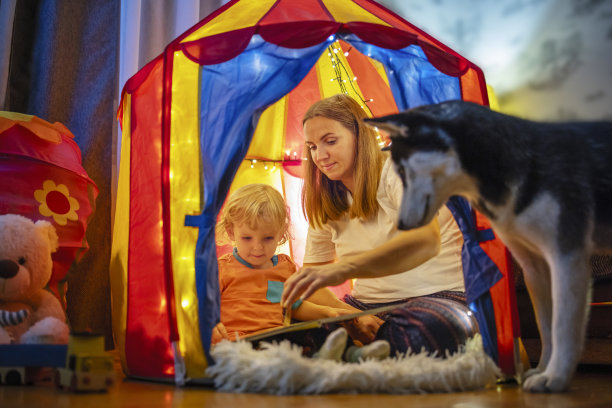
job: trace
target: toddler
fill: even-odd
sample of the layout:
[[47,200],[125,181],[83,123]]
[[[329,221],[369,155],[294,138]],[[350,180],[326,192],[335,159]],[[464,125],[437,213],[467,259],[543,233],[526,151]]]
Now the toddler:
[[[224,244],[230,241],[234,244],[233,252],[219,258],[219,282],[221,298],[221,310],[220,321],[213,330],[212,339],[213,344],[223,339],[234,339],[283,325],[283,312],[280,302],[284,281],[296,271],[296,266],[288,255],[276,254],[277,248],[289,239],[289,211],[281,194],[271,186],[263,184],[249,184],[236,190],[228,200],[217,223],[216,231],[218,244]],[[385,358],[390,353],[387,341],[377,341],[363,347],[350,347],[346,349],[347,331],[340,327],[329,336],[308,341],[320,348],[315,357],[339,360],[343,357],[349,361],[370,357]],[[345,310],[304,300],[292,304],[292,318],[303,321],[338,316],[349,313]],[[295,342],[300,332],[291,333],[290,339]]]

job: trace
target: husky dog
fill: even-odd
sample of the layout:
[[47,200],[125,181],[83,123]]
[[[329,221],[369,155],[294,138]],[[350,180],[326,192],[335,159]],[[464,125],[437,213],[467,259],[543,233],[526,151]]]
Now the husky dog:
[[542,350],[538,366],[525,373],[524,389],[534,392],[558,392],[568,388],[583,348],[590,296],[591,281],[588,263],[591,253],[612,254],[612,122],[572,123],[538,123],[494,112],[485,107],[462,101],[450,101],[444,103],[416,108],[403,113],[366,120],[372,125],[387,131],[392,141],[389,151],[404,187],[398,227],[402,229],[417,228],[430,222],[440,207],[453,195],[463,196],[478,210],[489,218],[495,231],[523,268],[525,280],[534,309],[542,343]]

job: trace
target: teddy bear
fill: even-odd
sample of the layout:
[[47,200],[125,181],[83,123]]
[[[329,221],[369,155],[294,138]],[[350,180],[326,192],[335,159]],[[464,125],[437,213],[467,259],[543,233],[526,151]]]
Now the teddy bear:
[[51,276],[53,266],[52,255],[58,248],[58,237],[54,227],[49,221],[41,220],[36,222],[17,214],[0,214],[0,344],[20,343],[25,344],[68,344],[69,331],[64,311],[58,299],[45,288]]

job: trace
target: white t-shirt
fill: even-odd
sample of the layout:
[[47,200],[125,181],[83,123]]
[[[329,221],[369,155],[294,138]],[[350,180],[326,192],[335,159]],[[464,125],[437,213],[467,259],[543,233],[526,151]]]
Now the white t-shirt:
[[[328,262],[375,248],[398,234],[397,223],[402,194],[402,183],[393,169],[390,157],[384,164],[377,193],[378,202],[380,207],[376,218],[366,221],[356,218],[350,219],[348,214],[336,221],[330,221],[319,229],[309,228],[305,250],[304,263]],[[426,295],[445,290],[464,291],[464,285],[461,258],[461,252],[463,237],[452,215],[445,205],[438,213],[441,241],[441,253],[419,266],[403,273],[377,278],[357,279],[354,284],[352,294],[356,299],[368,303],[381,303],[401,300],[406,298]]]

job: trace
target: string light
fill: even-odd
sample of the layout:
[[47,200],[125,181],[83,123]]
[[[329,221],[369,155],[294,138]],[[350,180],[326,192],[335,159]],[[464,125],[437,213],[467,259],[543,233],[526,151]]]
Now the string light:
[[[297,152],[291,153],[288,149],[285,159],[279,160],[263,160],[259,159],[246,158],[243,160],[250,162],[250,168],[254,169],[258,161],[263,164],[263,169],[267,171],[269,170],[273,172],[277,170],[277,163],[282,163],[286,161],[295,161],[299,160],[297,157]],[[293,159],[291,156],[292,153]]]
[[[356,96],[360,100],[361,104],[360,103],[361,108],[369,112],[371,117],[373,115],[367,103],[375,101],[371,98],[367,99],[367,100],[362,97],[355,87],[353,83],[357,80],[357,76],[353,76],[351,80],[346,78],[351,78],[342,58],[338,57],[334,58],[334,54],[338,54],[338,50],[342,51],[341,47],[335,48],[333,44],[328,46],[328,55],[330,58],[332,64],[331,66],[334,72],[334,77],[330,78],[330,82],[337,81],[341,93],[349,95],[349,90],[346,85],[348,84],[352,90],[352,94]],[[343,53],[345,57],[348,56],[353,47],[350,47],[347,51]]]

